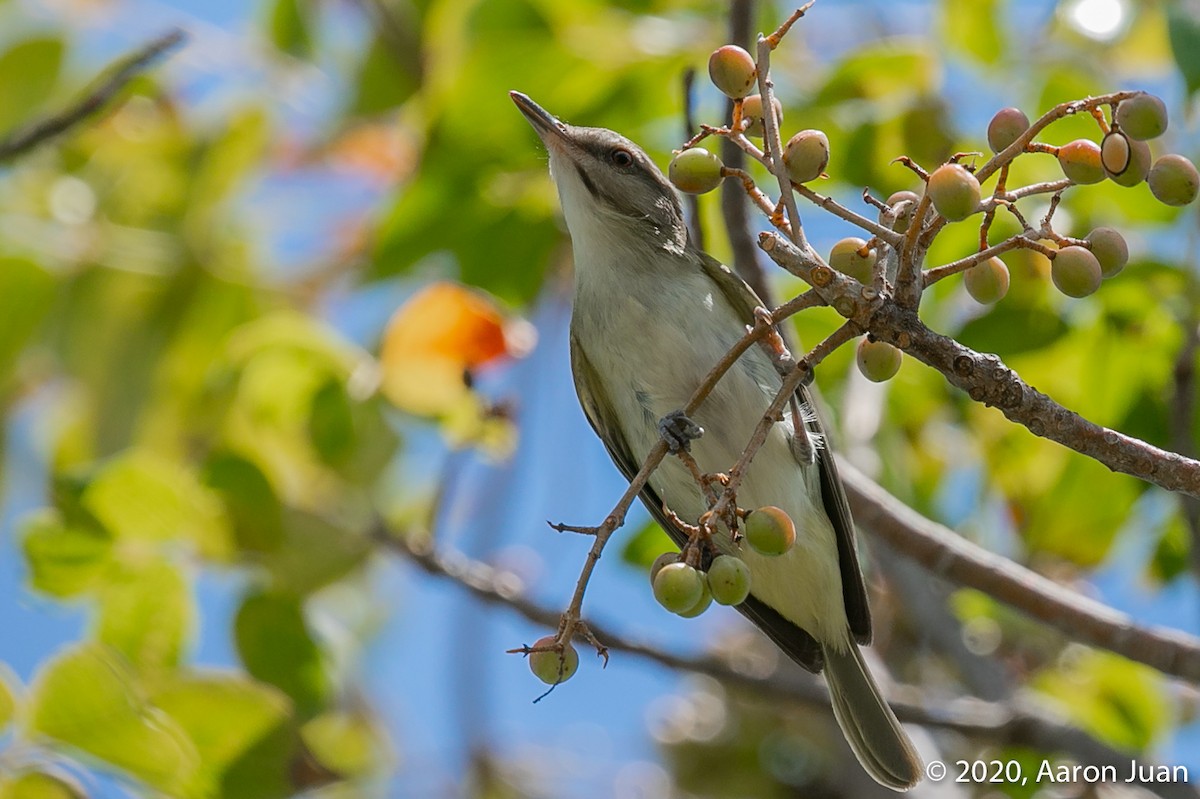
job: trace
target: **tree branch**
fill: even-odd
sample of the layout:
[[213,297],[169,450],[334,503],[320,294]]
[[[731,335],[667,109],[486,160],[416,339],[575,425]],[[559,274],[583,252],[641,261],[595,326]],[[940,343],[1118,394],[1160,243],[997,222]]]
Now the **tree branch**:
[[780,265],[813,285],[825,302],[878,338],[891,343],[942,373],[950,383],[966,392],[972,400],[1000,409],[1007,418],[1026,427],[1037,436],[1053,440],[1099,462],[1114,471],[1122,472],[1167,489],[1200,497],[1200,462],[1090,422],[1027,384],[997,356],[975,352],[955,340],[928,329],[913,310],[902,308],[880,295],[869,295],[854,281],[817,262],[785,238],[770,232],[760,235],[760,245]]
[[895,549],[941,577],[980,591],[1064,633],[1068,638],[1096,646],[1194,683],[1200,683],[1200,638],[1176,630],[1139,625],[1132,617],[1068,589],[1009,560],[973,544],[947,528],[924,517],[874,483],[844,459],[839,459],[838,467],[856,520]]
[[103,110],[116,94],[138,75],[148,69],[163,56],[187,39],[183,30],[175,29],[155,39],[113,64],[95,86],[72,105],[55,115],[40,119],[14,130],[0,140],[0,163],[9,161],[67,131]]
[[[894,686],[888,699],[898,717],[905,722],[958,732],[988,744],[1026,746],[1043,752],[1064,754],[1086,765],[1111,765],[1128,770],[1130,754],[1116,751],[1086,733],[1028,705],[984,701],[971,698],[935,701],[913,686]],[[736,670],[714,656],[684,657],[629,638],[589,621],[589,627],[614,649],[653,661],[667,667],[709,676],[723,683],[745,689],[776,702],[781,700],[829,711],[829,696],[823,684],[812,675],[790,668],[766,678],[755,677]],[[557,625],[560,613],[535,603],[522,593],[517,577],[459,555],[452,558],[414,542],[408,537],[395,535],[380,526],[375,531],[375,539],[432,575],[450,579],[482,601],[513,610],[533,623],[549,627]],[[1200,792],[1186,784],[1156,783],[1145,786],[1167,799],[1198,799]]]

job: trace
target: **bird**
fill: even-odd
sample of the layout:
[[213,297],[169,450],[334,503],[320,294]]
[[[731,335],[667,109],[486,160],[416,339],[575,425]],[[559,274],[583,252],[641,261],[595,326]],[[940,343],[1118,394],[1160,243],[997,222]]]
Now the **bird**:
[[[677,193],[643,148],[611,129],[567,125],[518,90],[509,95],[548,150],[550,171],[572,243],[574,278],[569,345],[573,384],[587,419],[621,473],[631,481],[652,448],[665,436],[672,447],[686,447],[703,473],[718,473],[735,463],[783,381],[768,355],[756,346],[747,350],[688,419],[681,410],[712,367],[744,336],[762,302],[740,277],[692,243]],[[786,554],[770,558],[736,544],[730,535],[713,535],[716,549],[742,558],[751,571],[751,594],[737,608],[802,668],[825,675],[835,717],[861,766],[880,784],[901,792],[917,784],[923,772],[921,758],[879,690],[859,648],[872,640],[871,616],[845,492],[806,387],[797,389],[800,418],[777,421],[749,467],[736,495],[741,508],[780,507],[796,522],[797,542]],[[704,494],[679,458],[666,458],[651,475],[639,498],[681,549],[690,537],[667,513],[694,524],[708,508]]]

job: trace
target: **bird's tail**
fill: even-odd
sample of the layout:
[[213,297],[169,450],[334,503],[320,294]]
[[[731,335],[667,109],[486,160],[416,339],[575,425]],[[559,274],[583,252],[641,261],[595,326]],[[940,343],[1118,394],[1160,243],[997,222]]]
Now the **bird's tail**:
[[879,783],[894,790],[903,791],[913,787],[923,775],[923,764],[912,743],[887,704],[882,698],[878,687],[866,666],[858,646],[849,641],[844,651],[838,651],[831,645],[824,646],[826,676],[835,716],[855,754],[866,771]]

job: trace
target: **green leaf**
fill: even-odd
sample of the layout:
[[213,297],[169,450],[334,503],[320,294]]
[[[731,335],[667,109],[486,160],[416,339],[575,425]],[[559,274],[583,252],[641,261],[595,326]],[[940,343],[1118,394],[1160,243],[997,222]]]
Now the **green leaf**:
[[298,58],[309,58],[313,51],[313,43],[308,16],[308,4],[302,0],[274,0],[269,9],[268,29],[272,43],[280,50]]
[[357,446],[352,402],[342,381],[331,377],[313,395],[308,427],[309,437],[320,459],[331,466],[346,462]]
[[869,100],[876,101],[903,95],[928,95],[936,88],[937,63],[927,50],[892,42],[886,42],[855,51],[834,68],[812,102],[817,105],[832,104],[849,100]]
[[102,530],[86,525],[66,525],[59,513],[51,509],[45,509],[34,513],[25,520],[21,541],[33,588],[62,598],[74,596],[91,588],[106,568],[111,554],[113,540]]
[[0,777],[0,799],[83,799],[86,795],[82,788],[57,776],[37,771],[27,771],[8,779]]
[[1180,512],[1171,517],[1159,538],[1152,558],[1148,566],[1149,573],[1158,583],[1169,583],[1177,577],[1187,572],[1191,564],[1191,539],[1186,522],[1182,514],[1187,511],[1181,508]]
[[257,592],[246,597],[236,616],[235,635],[239,654],[247,670],[254,677],[278,687],[294,701],[298,714],[310,716],[321,708],[328,698],[330,686],[321,652],[309,633],[300,600],[296,597]]
[[265,557],[265,565],[273,578],[273,584],[279,592],[303,596],[342,578],[362,564],[371,551],[371,543],[366,536],[348,531],[331,523],[316,515],[297,510],[286,510],[283,525],[284,539],[280,547]]
[[4,388],[5,378],[12,369],[20,352],[49,311],[54,297],[57,282],[54,277],[39,265],[31,260],[13,257],[0,257],[0,393]]
[[332,772],[345,777],[361,776],[376,770],[385,759],[381,734],[371,718],[362,713],[334,711],[316,717],[303,725],[300,731],[304,743],[321,764]]
[[154,787],[177,796],[192,796],[199,763],[198,752],[184,731],[167,716],[149,704],[139,691],[133,672],[118,653],[100,644],[84,644],[68,649],[42,666],[31,686],[27,718],[29,734],[46,737],[90,755],[126,771]]
[[675,552],[679,549],[657,522],[650,520],[629,539],[622,550],[621,556],[623,561],[643,568],[648,570],[658,556],[666,552]]
[[99,596],[100,604],[96,625],[96,639],[121,652],[141,675],[150,676],[177,666],[194,622],[195,612],[193,597],[186,581],[178,569],[165,561],[153,561],[143,564],[121,566],[108,575]]
[[17,698],[14,687],[17,683],[15,676],[4,664],[0,662],[0,735],[14,719],[17,706]]
[[1184,79],[1189,95],[1194,94],[1200,87],[1200,12],[1194,4],[1182,2],[1168,3],[1167,12],[1168,36],[1178,71]]
[[1042,672],[1032,682],[1034,687],[1057,700],[1069,719],[1103,741],[1121,749],[1134,752],[1146,750],[1169,725],[1172,714],[1171,705],[1160,674],[1150,668],[1107,653],[1075,647],[1071,653],[1073,657],[1062,658],[1060,667]]
[[232,520],[233,530],[239,549],[251,552],[265,552],[275,550],[283,542],[282,505],[270,481],[259,466],[251,460],[234,452],[218,452],[211,455],[204,468],[203,481],[223,498],[227,512]]
[[[375,36],[363,57],[355,86],[356,90],[350,110],[351,114],[368,116],[380,114],[397,107],[409,99],[419,89],[421,76],[420,50],[415,35],[410,47],[401,50],[382,36]],[[408,28],[402,32],[409,36]]]
[[32,120],[35,113],[41,109],[57,84],[63,60],[64,48],[63,42],[56,38],[32,38],[17,43],[0,55],[0,107],[0,132],[7,131]]
[[1045,308],[1014,305],[1001,302],[986,313],[968,322],[959,332],[957,339],[964,345],[979,352],[994,353],[1004,358],[1020,353],[1042,349],[1057,341],[1068,332],[1068,327],[1059,314]]
[[1006,48],[1003,36],[1004,20],[999,17],[1003,8],[998,0],[974,0],[970,3],[957,0],[942,0],[940,5],[942,26],[941,42],[984,65],[996,65]]
[[[255,769],[257,781],[248,786],[251,796],[281,795],[287,791],[286,772],[293,748],[291,730],[291,704],[287,697],[274,688],[238,675],[214,675],[181,676],[169,682],[154,694],[154,702],[187,732],[199,753],[201,763],[199,780],[208,795],[227,797],[231,795],[229,772],[237,763],[256,757]],[[282,737],[283,746],[270,745]]]
[[144,451],[131,450],[108,461],[83,492],[82,506],[118,540],[177,541],[193,542],[203,554],[214,557],[227,555],[230,547],[228,524],[216,497],[183,465]]

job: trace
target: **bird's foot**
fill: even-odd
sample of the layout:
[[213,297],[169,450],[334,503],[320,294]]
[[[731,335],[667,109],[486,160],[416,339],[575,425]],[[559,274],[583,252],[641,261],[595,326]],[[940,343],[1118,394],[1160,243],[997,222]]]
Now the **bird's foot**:
[[689,452],[691,442],[703,436],[704,430],[687,416],[683,410],[676,410],[668,414],[659,420],[657,427],[660,435],[667,444],[670,452],[675,455],[681,452]]

